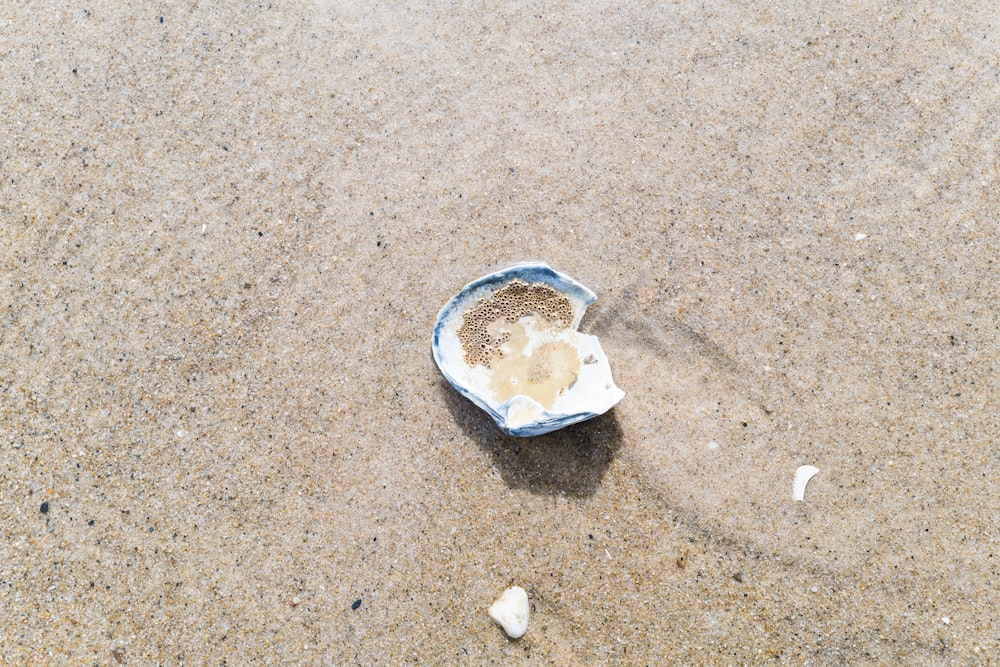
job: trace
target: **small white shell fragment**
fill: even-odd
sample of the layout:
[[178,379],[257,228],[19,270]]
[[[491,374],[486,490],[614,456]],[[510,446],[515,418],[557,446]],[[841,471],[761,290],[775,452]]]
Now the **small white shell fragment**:
[[803,465],[797,469],[794,477],[793,492],[793,497],[795,501],[803,501],[806,486],[810,479],[819,472],[818,468],[810,465]]
[[520,586],[514,586],[505,590],[501,595],[488,609],[488,613],[492,619],[502,626],[507,635],[513,639],[519,638],[527,632],[529,617],[529,604],[527,594]]
[[520,437],[541,435],[603,414],[620,402],[625,393],[613,383],[610,364],[596,336],[577,331],[587,307],[596,301],[596,295],[582,284],[542,263],[523,263],[501,270],[469,283],[440,310],[433,332],[432,347],[434,359],[445,378],[457,391],[489,414],[504,433]]
[[863,240],[867,238],[867,234],[863,233],[856,233],[854,237],[854,241],[859,241]]

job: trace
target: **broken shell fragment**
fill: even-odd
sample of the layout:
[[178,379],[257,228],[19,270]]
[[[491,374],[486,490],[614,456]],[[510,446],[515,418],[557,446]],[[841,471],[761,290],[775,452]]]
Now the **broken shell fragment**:
[[514,586],[505,590],[501,595],[488,609],[488,613],[492,619],[502,626],[507,635],[513,639],[517,639],[524,635],[527,630],[530,610],[528,598],[526,592],[520,586]]
[[542,263],[518,264],[471,282],[441,309],[434,329],[432,348],[435,361],[448,382],[459,392],[488,413],[504,432],[518,437],[540,435],[606,413],[625,395],[613,382],[610,365],[597,337],[576,331],[587,308],[597,297],[586,287]]
[[806,487],[811,478],[819,472],[818,468],[810,465],[803,465],[798,468],[795,473],[793,485],[793,499],[796,501],[803,501]]

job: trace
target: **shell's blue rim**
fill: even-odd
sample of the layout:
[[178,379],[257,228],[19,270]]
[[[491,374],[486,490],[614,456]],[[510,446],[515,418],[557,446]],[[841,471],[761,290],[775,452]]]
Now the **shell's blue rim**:
[[528,282],[544,282],[563,291],[571,291],[588,305],[596,301],[596,295],[590,290],[577,281],[567,275],[553,269],[545,263],[528,262],[513,265],[482,277],[467,284],[449,303],[458,300],[468,292],[480,289],[485,286],[498,285],[510,281],[513,274]]

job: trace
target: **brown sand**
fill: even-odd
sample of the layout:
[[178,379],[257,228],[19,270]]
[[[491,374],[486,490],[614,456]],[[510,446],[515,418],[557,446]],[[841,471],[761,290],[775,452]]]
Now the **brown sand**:
[[[1000,133],[999,27],[995,3],[634,3],[602,10],[605,3],[348,7],[341,3],[89,3],[0,4],[0,315],[0,652],[10,664],[610,664],[988,664],[998,650],[1000,573],[998,140]],[[487,417],[448,388],[429,356],[430,331],[438,308],[467,281],[516,260],[545,259],[599,293],[582,329],[599,335],[627,398],[606,417],[531,441],[502,437]],[[513,583],[528,590],[534,614],[526,637],[510,642],[485,613],[496,594]],[[801,463],[819,467],[802,503],[791,502],[792,476]]]

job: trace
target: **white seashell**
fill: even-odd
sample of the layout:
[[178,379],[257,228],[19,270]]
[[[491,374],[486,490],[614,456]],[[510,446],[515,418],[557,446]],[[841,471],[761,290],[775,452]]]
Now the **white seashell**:
[[469,283],[441,309],[434,328],[432,350],[439,369],[456,390],[487,412],[504,432],[517,436],[540,435],[603,414],[620,401],[624,394],[613,382],[609,362],[597,338],[576,331],[587,308],[597,297],[583,285],[541,263],[525,263],[496,272]]
[[813,476],[819,472],[818,468],[810,465],[803,465],[797,469],[794,477],[793,490],[793,499],[797,501],[803,501],[806,485]]
[[520,638],[527,631],[530,609],[527,594],[521,587],[515,586],[505,590],[497,600],[489,607],[488,612],[491,618],[501,625],[507,635],[514,639]]

